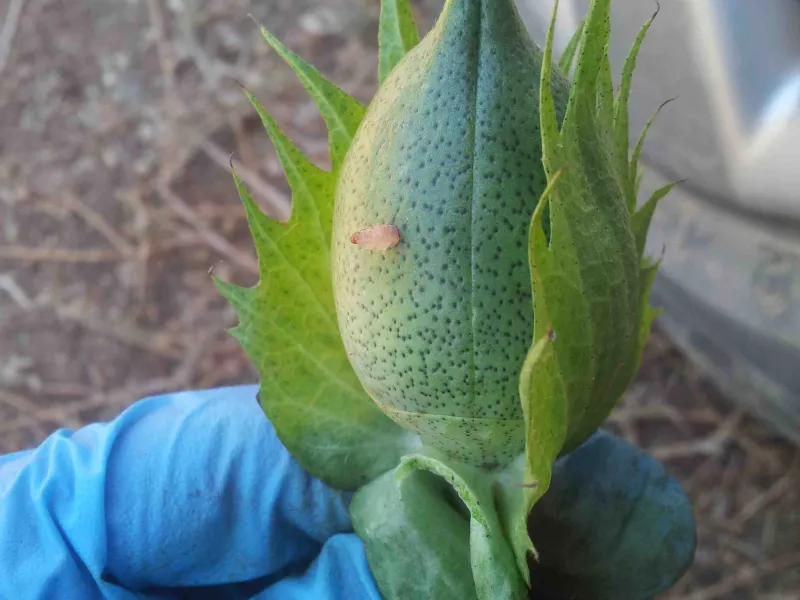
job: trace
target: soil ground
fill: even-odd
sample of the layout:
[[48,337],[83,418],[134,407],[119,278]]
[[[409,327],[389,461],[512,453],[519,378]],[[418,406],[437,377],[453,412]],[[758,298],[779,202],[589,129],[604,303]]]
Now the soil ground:
[[[228,155],[235,151],[240,169],[264,208],[277,216],[288,212],[288,193],[274,153],[239,89],[237,80],[256,93],[293,138],[320,164],[327,162],[324,130],[314,107],[292,75],[261,42],[248,11],[350,93],[366,102],[375,88],[377,0],[119,0],[0,0],[0,453],[34,445],[54,430],[112,417],[138,398],[165,391],[256,380],[238,345],[224,332],[235,320],[210,283],[207,270],[243,285],[256,281],[255,259],[228,169]],[[800,593],[800,453],[727,401],[657,332],[652,335],[638,380],[612,417],[610,427],[666,462],[695,502],[700,539],[695,566],[664,599],[797,600]],[[417,3],[423,28],[429,25],[442,0]]]

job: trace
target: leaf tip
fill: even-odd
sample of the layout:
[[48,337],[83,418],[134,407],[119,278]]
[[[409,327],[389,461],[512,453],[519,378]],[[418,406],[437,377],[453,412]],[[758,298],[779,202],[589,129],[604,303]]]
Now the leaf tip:
[[213,272],[217,265],[218,265],[224,262],[223,260],[219,260],[211,265],[208,269],[208,275],[214,280],[218,279],[215,277]]
[[666,253],[666,243],[663,243],[662,246],[661,253],[658,260],[656,262],[657,268],[661,263]]
[[233,162],[233,153],[229,158],[229,163],[231,171],[231,174],[233,178],[237,191],[241,194],[243,190],[243,183],[237,172]]
[[658,111],[662,110],[663,108],[672,102],[677,100],[680,97],[676,95],[676,96],[673,97],[666,100],[659,106]]
[[239,86],[248,98],[252,98],[251,94],[242,82],[241,83],[238,79],[234,79],[235,83]]
[[649,20],[651,24],[654,20],[655,20],[659,13],[661,9],[661,6],[659,0],[654,0],[656,7],[656,8]]

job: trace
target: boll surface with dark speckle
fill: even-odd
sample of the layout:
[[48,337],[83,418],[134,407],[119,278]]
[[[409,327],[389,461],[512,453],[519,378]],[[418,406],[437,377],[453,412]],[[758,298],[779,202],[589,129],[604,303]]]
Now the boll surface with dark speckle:
[[[520,369],[532,339],[533,315],[527,247],[530,218],[547,181],[541,163],[538,94],[542,54],[530,39],[511,0],[448,0],[435,28],[395,68],[372,101],[342,167],[337,189],[333,235],[334,290],[341,333],[353,367],[368,393],[395,422],[420,434],[427,443],[456,458],[476,465],[503,464],[524,449],[524,432],[518,388]],[[390,224],[399,228],[400,243],[384,252],[371,252],[351,243],[352,234],[378,224]],[[567,98],[567,83],[559,74],[552,86],[561,115]]]

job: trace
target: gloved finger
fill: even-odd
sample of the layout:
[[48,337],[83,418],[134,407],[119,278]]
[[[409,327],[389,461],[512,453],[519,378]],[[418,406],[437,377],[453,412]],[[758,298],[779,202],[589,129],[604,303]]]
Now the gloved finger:
[[529,520],[529,530],[540,559],[532,565],[531,580],[537,597],[557,600],[563,598],[591,598],[595,600],[645,600],[670,587],[692,563],[696,541],[695,525],[692,506],[678,482],[668,474],[660,462],[621,439],[600,431],[572,453],[558,460],[554,466],[550,488],[534,507]]
[[285,578],[266,589],[263,593],[257,596],[256,600],[382,600],[367,563],[362,541],[354,534],[339,534],[328,540],[317,558],[303,574]]
[[149,600],[338,600],[382,600],[367,563],[363,542],[353,533],[344,533],[335,535],[325,542],[317,558],[311,564],[286,574],[281,578],[269,577],[258,580],[223,585],[186,588],[153,588],[145,591],[145,597]]
[[256,386],[167,395],[138,402],[109,424],[93,424],[74,433],[60,430],[33,451],[11,455],[0,460],[0,573],[0,597],[13,597],[13,592],[52,586],[52,590],[75,590],[75,597],[88,598],[116,593],[122,588],[141,590],[150,588],[213,585],[273,576],[308,565],[330,535],[351,530],[347,511],[350,495],[333,491],[304,472],[285,450],[255,400]]

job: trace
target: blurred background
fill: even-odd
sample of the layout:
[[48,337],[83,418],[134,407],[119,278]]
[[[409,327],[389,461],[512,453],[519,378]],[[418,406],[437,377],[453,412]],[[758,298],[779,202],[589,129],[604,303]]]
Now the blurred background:
[[[248,12],[344,89],[366,103],[375,91],[379,0],[0,0],[0,453],[32,446],[56,429],[110,418],[138,398],[166,391],[255,381],[256,377],[236,342],[224,332],[236,321],[211,284],[208,271],[245,286],[256,282],[255,257],[229,172],[228,156],[235,151],[240,172],[265,210],[275,216],[288,215],[289,197],[277,159],[237,82],[255,92],[288,133],[319,165],[327,164],[325,131],[315,107],[291,73],[262,42]],[[800,390],[798,290],[800,179],[800,4],[795,0],[666,0],[645,46],[635,80],[631,125],[634,135],[661,101],[678,95],[655,124],[645,154],[650,169],[645,187],[670,179],[690,178],[658,211],[649,251],[665,258],[654,301],[666,310],[650,340],[638,378],[610,420],[609,427],[664,461],[695,502],[700,539],[695,566],[665,598],[797,600],[800,596]],[[616,74],[638,27],[655,9],[651,1],[615,0],[612,58]],[[539,42],[552,0],[520,0],[521,13]],[[557,36],[562,48],[589,3],[564,1]],[[421,31],[428,31],[443,0],[411,0]]]

